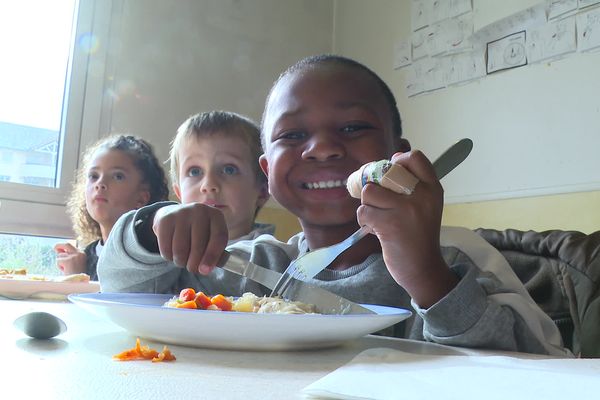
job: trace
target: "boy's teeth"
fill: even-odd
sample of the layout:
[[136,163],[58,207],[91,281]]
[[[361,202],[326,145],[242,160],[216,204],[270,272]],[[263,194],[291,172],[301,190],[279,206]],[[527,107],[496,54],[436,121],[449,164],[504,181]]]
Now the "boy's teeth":
[[328,181],[323,181],[306,183],[306,187],[309,189],[324,189],[328,188],[345,187],[347,181],[343,180],[330,180]]

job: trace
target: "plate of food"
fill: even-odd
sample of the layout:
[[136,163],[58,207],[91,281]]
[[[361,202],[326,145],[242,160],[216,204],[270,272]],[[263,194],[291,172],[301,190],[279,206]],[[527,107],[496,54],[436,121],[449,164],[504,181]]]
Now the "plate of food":
[[[203,305],[199,300],[197,306],[189,307],[190,303],[167,294],[97,293],[69,295],[69,300],[95,314],[105,318],[122,327],[132,335],[171,344],[198,347],[243,350],[299,350],[332,347],[386,328],[411,316],[411,311],[392,307],[364,304],[373,314],[324,315],[312,311],[311,306],[298,303],[294,304],[273,298],[262,298],[249,294],[236,298],[219,295],[208,297],[211,301]],[[264,311],[259,311],[261,306],[265,306]]]
[[60,276],[51,276],[32,274],[27,273],[27,269],[0,269],[0,296],[15,299],[37,298],[44,299],[65,299],[67,295],[78,293],[92,293],[99,292],[100,286],[98,282],[94,281],[90,281],[90,276],[84,273]]

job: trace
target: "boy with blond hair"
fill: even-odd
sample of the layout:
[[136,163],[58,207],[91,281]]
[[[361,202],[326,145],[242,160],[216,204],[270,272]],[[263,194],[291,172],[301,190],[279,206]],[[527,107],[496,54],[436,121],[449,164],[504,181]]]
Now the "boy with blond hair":
[[253,121],[242,115],[226,111],[210,111],[191,116],[179,127],[171,146],[170,155],[170,172],[173,191],[182,204],[199,203],[213,207],[222,212],[228,229],[228,240],[233,241],[253,238],[264,233],[273,233],[274,229],[272,225],[254,223],[256,216],[269,197],[266,178],[257,161],[262,152],[259,128]]

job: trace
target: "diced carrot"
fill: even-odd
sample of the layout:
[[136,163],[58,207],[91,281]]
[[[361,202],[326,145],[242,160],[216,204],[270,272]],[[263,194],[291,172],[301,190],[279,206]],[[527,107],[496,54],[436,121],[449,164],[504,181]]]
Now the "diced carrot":
[[203,309],[205,309],[212,304],[210,297],[209,297],[202,292],[200,292],[196,294],[195,301],[198,306],[198,308]]
[[221,294],[217,294],[211,298],[211,302],[222,310],[225,311],[231,311],[232,307],[232,303],[230,299],[226,297]]
[[194,300],[196,294],[194,289],[192,288],[188,288],[181,290],[181,291],[179,295],[179,299],[185,302],[189,301]]
[[178,304],[177,303],[176,308],[184,308],[193,309],[197,309],[198,307],[195,301],[192,299],[193,300],[182,302],[184,303]]

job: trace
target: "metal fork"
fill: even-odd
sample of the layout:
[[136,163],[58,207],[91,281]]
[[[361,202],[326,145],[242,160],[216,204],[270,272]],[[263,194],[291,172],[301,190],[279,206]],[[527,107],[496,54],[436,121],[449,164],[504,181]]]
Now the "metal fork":
[[313,277],[319,272],[334,261],[341,253],[370,233],[370,229],[366,226],[362,226],[358,230],[341,242],[334,245],[322,248],[308,253],[303,256],[292,261],[288,268],[284,272],[282,276],[276,284],[271,293],[271,296],[278,295],[282,295],[288,287],[292,279],[298,279],[304,281]]
[[[369,228],[364,225],[350,236],[341,242],[330,246],[314,250],[292,261],[276,284],[271,293],[271,296],[282,295],[286,290],[293,279],[298,279],[304,281],[312,278],[334,261],[338,256],[348,248],[360,240],[370,232]],[[470,139],[461,139],[444,152],[433,164],[434,169],[439,180],[461,163],[469,154],[472,148],[473,144]]]

